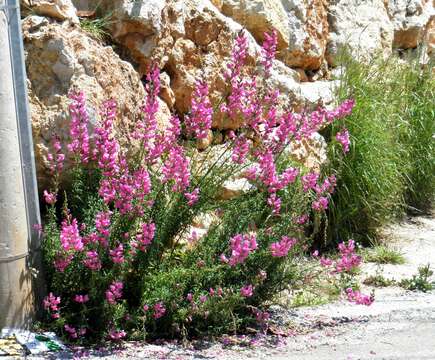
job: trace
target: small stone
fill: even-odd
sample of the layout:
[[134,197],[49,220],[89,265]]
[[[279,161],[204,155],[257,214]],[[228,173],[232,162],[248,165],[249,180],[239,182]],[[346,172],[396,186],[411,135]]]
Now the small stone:
[[211,130],[209,130],[207,131],[207,135],[205,138],[199,139],[196,140],[196,146],[198,150],[204,150],[210,146],[212,144],[213,140],[213,134]]

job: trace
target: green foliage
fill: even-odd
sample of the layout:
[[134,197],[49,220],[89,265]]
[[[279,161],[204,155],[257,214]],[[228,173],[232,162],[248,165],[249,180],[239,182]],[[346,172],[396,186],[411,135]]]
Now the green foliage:
[[[62,298],[62,307],[70,310],[54,325],[59,332],[64,333],[64,324],[92,324],[92,337],[99,337],[107,332],[108,322],[114,328],[121,327],[138,338],[175,337],[235,332],[252,321],[252,313],[244,311],[244,303],[257,306],[277,293],[291,286],[301,279],[301,270],[294,259],[304,243],[302,228],[292,222],[295,215],[306,212],[310,205],[310,196],[303,193],[298,184],[282,191],[282,208],[287,210],[280,218],[270,216],[270,210],[265,203],[265,194],[255,189],[244,195],[230,200],[222,201],[216,199],[219,185],[235,172],[234,164],[228,161],[229,151],[220,164],[209,170],[205,181],[202,172],[192,179],[193,183],[202,183],[200,200],[192,207],[187,206],[184,198],[158,182],[158,173],[153,174],[154,192],[151,196],[156,200],[149,216],[159,225],[152,247],[130,264],[111,265],[111,260],[108,254],[101,258],[105,272],[93,272],[82,265],[84,254],[77,254],[70,265],[63,272],[55,271],[53,264],[57,257],[60,246],[57,219],[60,211],[63,218],[68,214],[83,224],[87,235],[95,230],[95,214],[105,209],[105,205],[98,196],[99,172],[78,166],[71,169],[72,185],[61,209],[48,208],[44,245],[44,257],[49,279],[50,289]],[[233,268],[218,261],[220,254],[227,251],[229,238],[235,234],[250,228],[256,229],[259,248],[245,263]],[[219,211],[220,218],[205,237],[201,238],[190,250],[182,239],[193,218],[200,213]],[[287,258],[275,258],[270,256],[269,245],[283,235],[298,236],[301,241]],[[100,299],[113,279],[122,277],[124,281],[124,300],[116,305],[110,305]],[[116,243],[116,239],[127,231],[131,231],[136,226],[115,213],[112,218],[111,239],[111,249]],[[167,312],[163,319],[155,320],[141,309],[144,304],[151,306],[160,301],[165,304]],[[247,299],[240,295],[240,288],[248,283],[255,286],[255,296]],[[74,294],[88,294],[91,300],[84,305],[73,303]],[[224,290],[222,296],[210,296],[209,288]],[[195,308],[186,298],[189,292],[194,294]],[[260,270],[266,271],[267,279],[261,277]],[[199,296],[207,296],[207,300],[202,303]],[[285,164],[281,161],[280,166],[290,165],[287,159]]]
[[342,239],[354,238],[368,244],[376,238],[378,228],[395,217],[400,216],[410,206],[423,210],[429,208],[433,202],[435,186],[435,159],[433,134],[435,133],[434,110],[434,95],[435,83],[430,66],[422,70],[417,64],[405,64],[394,57],[385,61],[377,60],[367,65],[358,63],[344,56],[342,63],[344,70],[340,77],[342,81],[338,91],[339,99],[352,97],[357,102],[352,115],[344,119],[344,124],[349,130],[351,137],[350,153],[344,158],[340,159],[341,146],[330,135],[335,133],[335,126],[325,130],[325,134],[335,145],[330,150],[331,168],[338,178],[337,187],[327,214],[326,242],[330,243]]
[[85,18],[80,20],[80,27],[90,35],[97,40],[101,42],[108,41],[106,40],[111,39],[111,33],[107,30],[112,22],[111,18],[111,14],[107,14],[104,16],[93,19],[89,19]]
[[377,287],[385,287],[392,286],[396,284],[396,281],[393,279],[389,279],[384,277],[381,272],[378,268],[377,271],[375,275],[368,276],[368,277],[364,279],[363,284],[370,286]]
[[428,265],[419,267],[418,273],[411,278],[402,280],[399,284],[402,287],[408,290],[415,291],[419,291],[426,292],[431,290],[435,287],[435,283],[430,279],[434,273],[430,268],[429,263]]
[[398,251],[384,245],[378,245],[370,249],[366,249],[363,253],[363,257],[366,262],[371,262],[381,264],[392,264],[397,265],[404,264],[406,261],[403,255]]

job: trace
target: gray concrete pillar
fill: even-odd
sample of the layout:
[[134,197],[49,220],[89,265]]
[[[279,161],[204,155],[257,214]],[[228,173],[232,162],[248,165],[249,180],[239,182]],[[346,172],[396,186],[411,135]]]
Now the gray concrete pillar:
[[[25,327],[29,324],[33,311],[32,278],[27,265],[28,251],[28,228],[23,181],[23,175],[19,143],[17,111],[15,100],[10,49],[9,48],[9,33],[8,20],[4,12],[0,10],[0,330],[4,327]],[[0,0],[0,7],[5,5],[4,1]]]

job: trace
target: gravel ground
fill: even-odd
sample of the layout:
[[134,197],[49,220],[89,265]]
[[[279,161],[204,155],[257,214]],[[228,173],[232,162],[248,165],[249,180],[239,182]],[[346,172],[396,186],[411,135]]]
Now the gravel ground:
[[[397,287],[376,289],[376,301],[369,307],[354,305],[344,301],[340,301],[325,305],[288,310],[278,307],[271,308],[272,318],[279,323],[289,321],[295,326],[285,334],[275,330],[275,334],[232,337],[219,342],[193,342],[187,348],[175,343],[153,344],[146,344],[131,342],[124,343],[120,348],[108,350],[85,350],[42,357],[33,356],[28,358],[33,360],[46,359],[70,359],[75,356],[90,359],[220,359],[228,360],[239,359],[344,359],[348,360],[365,359],[435,359],[435,291],[426,293],[406,291]],[[412,217],[401,224],[393,225],[386,229],[385,234],[393,245],[404,254],[407,261],[405,265],[387,265],[363,264],[362,278],[377,272],[388,278],[399,280],[411,277],[420,265],[430,264],[435,269],[435,217]],[[372,290],[367,287],[364,292]]]

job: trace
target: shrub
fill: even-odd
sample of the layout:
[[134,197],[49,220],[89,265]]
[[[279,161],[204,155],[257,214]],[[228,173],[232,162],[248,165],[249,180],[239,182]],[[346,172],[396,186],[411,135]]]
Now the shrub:
[[430,264],[423,266],[418,267],[418,274],[411,276],[413,277],[408,279],[404,279],[398,284],[407,290],[416,291],[420,291],[425,292],[430,291],[434,288],[435,282],[431,281],[431,277],[433,276],[434,272],[430,268]]
[[[43,246],[50,293],[44,303],[48,323],[60,333],[72,339],[94,339],[150,338],[164,336],[186,337],[206,332],[210,334],[237,330],[255,321],[260,306],[275,294],[298,281],[301,276],[296,255],[309,245],[304,232],[310,210],[319,213],[326,209],[336,180],[297,166],[288,154],[287,148],[291,142],[308,137],[322,127],[349,114],[353,106],[353,101],[346,101],[333,111],[319,109],[309,114],[298,115],[279,110],[278,92],[266,85],[260,87],[261,77],[268,77],[276,45],[276,35],[267,37],[263,48],[262,67],[257,73],[247,73],[244,64],[247,55],[247,40],[243,33],[238,36],[227,68],[228,92],[218,107],[213,108],[208,97],[208,86],[199,80],[192,98],[192,107],[183,124],[174,115],[166,129],[158,130],[156,116],[158,108],[159,70],[153,66],[147,76],[146,95],[140,119],[128,135],[130,148],[121,147],[115,133],[116,103],[112,100],[103,103],[101,118],[90,137],[84,93],[71,94],[70,141],[65,150],[55,138],[49,159],[53,178],[53,189],[44,191],[47,213]],[[213,119],[217,113],[243,125],[239,129],[228,133],[223,145],[209,148],[199,155],[193,144],[209,134]],[[249,179],[251,189],[232,200],[221,200],[218,195],[223,183],[234,176]],[[190,225],[199,215],[209,214],[214,220],[208,232],[199,238],[189,234]],[[60,171],[72,183],[63,193],[59,186]],[[72,166],[64,166],[65,157],[72,162]],[[347,136],[343,135],[341,141],[346,148]]]
[[[422,70],[415,64],[405,64],[395,58],[374,61],[370,64],[362,64],[343,56],[343,71],[340,77],[341,84],[337,92],[339,99],[350,97],[355,99],[356,105],[351,115],[343,120],[345,126],[350,132],[350,153],[342,160],[336,155],[341,152],[341,146],[333,140],[330,150],[331,165],[327,172],[337,175],[337,186],[327,213],[326,243],[332,243],[339,239],[351,237],[368,244],[376,238],[378,228],[395,217],[402,215],[408,205],[426,210],[433,203],[435,180],[435,170],[433,134],[435,130],[433,121],[434,83],[430,67]],[[337,130],[334,125],[324,131],[325,136],[332,141]]]

